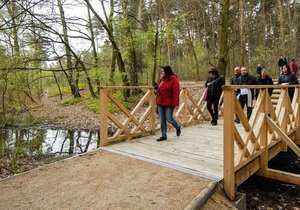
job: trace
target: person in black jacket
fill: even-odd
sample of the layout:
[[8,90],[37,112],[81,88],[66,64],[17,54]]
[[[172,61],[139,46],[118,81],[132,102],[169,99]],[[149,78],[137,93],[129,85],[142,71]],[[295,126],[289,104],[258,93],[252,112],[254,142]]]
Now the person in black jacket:
[[[272,78],[268,75],[266,70],[265,69],[264,67],[261,72],[260,76],[257,77],[257,84],[260,85],[274,85]],[[271,97],[273,90],[273,88],[269,88],[268,91],[268,92]],[[256,92],[256,98],[257,98],[259,93],[259,89],[257,89]]]
[[[245,105],[246,105],[247,109],[247,118],[249,121],[252,111],[252,101],[254,98],[254,89],[251,89],[251,90],[245,87],[246,88],[241,89],[239,95],[237,96],[239,101],[242,108],[243,110]],[[249,74],[248,75],[248,71],[246,67],[242,67],[241,70],[241,76],[239,79],[238,85],[257,85],[257,81],[255,77]]]
[[[239,67],[235,67],[234,70],[234,75],[231,79],[230,81],[230,85],[238,85],[239,78],[241,75],[241,68]],[[240,121],[237,115],[235,115],[236,117],[235,122],[240,123]],[[239,93],[239,89],[237,90],[235,90],[236,97]]]
[[278,67],[279,65],[280,70],[282,70],[283,66],[288,64],[286,56],[284,55],[283,57],[282,55],[278,62]]
[[[278,84],[287,85],[292,85],[299,84],[298,80],[295,74],[292,74],[290,70],[290,68],[287,64],[283,66],[282,70],[282,74],[279,75],[279,77]],[[292,101],[294,93],[294,88],[290,88],[288,89],[290,100]]]
[[230,85],[238,85],[238,79],[241,75],[241,71],[240,67],[235,67],[234,70],[234,76],[231,78]]
[[[222,91],[222,86],[225,85],[225,81],[223,77],[220,76],[218,70],[214,68],[209,71],[209,73],[210,77],[207,80],[204,86],[208,88],[207,97],[207,108],[212,118],[211,123],[213,125],[217,125],[218,115],[218,106],[221,95],[223,90]],[[213,109],[212,110],[212,105],[215,108]]]

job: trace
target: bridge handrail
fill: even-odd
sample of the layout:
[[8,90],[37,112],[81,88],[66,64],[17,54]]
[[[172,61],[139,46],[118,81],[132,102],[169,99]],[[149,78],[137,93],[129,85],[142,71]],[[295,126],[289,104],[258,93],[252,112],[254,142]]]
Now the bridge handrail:
[[289,88],[295,88],[300,87],[300,85],[224,85],[223,87],[224,91],[226,88],[226,90],[241,89],[245,88],[250,89],[261,89],[272,88],[276,89]]
[[[279,177],[285,177],[279,172],[275,172],[268,168],[268,161],[281,151],[286,151],[288,145],[300,158],[300,150],[294,142],[300,140],[300,85],[254,85],[252,86],[224,86],[224,117],[223,115],[224,123],[224,189],[227,196],[232,200],[234,199],[236,187],[242,183],[248,178],[255,173]],[[240,88],[261,89],[256,101],[249,121],[247,119],[246,115],[242,109],[240,104],[235,95],[235,89],[242,89]],[[268,88],[281,89],[278,103],[274,104],[267,90]],[[235,114],[240,118],[242,128],[239,128],[234,122]],[[289,92],[289,88],[295,88],[292,102],[290,99]],[[299,178],[291,176],[289,178],[290,182],[299,183]]]
[[[160,125],[156,111],[155,98],[154,90],[153,86],[127,86],[123,87],[115,86],[100,87],[100,146],[106,146],[114,142],[122,141],[141,136],[155,134],[156,130],[158,130]],[[204,85],[183,85],[180,92],[180,105],[175,111],[174,118],[184,126],[188,126],[197,122],[205,121],[209,120],[209,115],[206,109],[206,103],[204,100],[204,93],[198,99],[193,96],[190,90],[192,88],[199,88],[199,94],[203,88],[204,90]],[[148,89],[147,91],[136,106],[132,111],[127,110],[124,105],[114,97],[111,90],[118,89],[144,89]],[[109,101],[117,107],[125,117],[121,122],[114,114],[109,112]],[[116,125],[117,129],[112,136],[108,136],[108,125],[110,122]],[[220,115],[222,112],[222,96],[219,103]],[[138,115],[142,112],[141,116]]]

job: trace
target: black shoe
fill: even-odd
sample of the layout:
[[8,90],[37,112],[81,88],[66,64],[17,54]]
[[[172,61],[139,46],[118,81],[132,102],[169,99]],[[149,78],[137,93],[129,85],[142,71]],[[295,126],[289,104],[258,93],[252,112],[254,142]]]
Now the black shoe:
[[161,137],[156,140],[158,141],[162,141],[167,140],[167,137]]
[[238,119],[234,120],[234,123],[235,121],[238,125],[240,122],[240,120],[236,120]]
[[176,135],[179,136],[180,136],[181,132],[181,127],[180,125],[178,129],[176,129]]
[[211,124],[214,126],[218,125],[217,124],[217,119],[215,117]]

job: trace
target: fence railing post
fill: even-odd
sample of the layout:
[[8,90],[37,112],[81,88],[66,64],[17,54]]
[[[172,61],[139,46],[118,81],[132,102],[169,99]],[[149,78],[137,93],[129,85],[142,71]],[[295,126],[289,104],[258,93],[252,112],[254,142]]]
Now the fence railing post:
[[155,114],[156,110],[155,101],[155,97],[154,88],[152,87],[148,89],[150,90],[148,91],[151,91],[149,99],[149,105],[151,108],[150,114],[149,117],[149,126],[151,134],[155,134]]
[[181,90],[183,90],[182,101],[183,99],[184,107],[182,113],[182,121],[184,126],[188,126],[187,123],[188,119],[187,114],[188,116],[188,91],[187,93],[188,89],[185,87]]
[[[268,167],[268,129],[267,122],[268,106],[269,100],[262,100],[262,104],[263,103],[261,107],[262,107],[260,111],[263,113],[265,113],[265,117],[264,122],[261,127],[260,144],[260,145],[262,148],[262,150],[264,150],[260,157],[260,169],[267,169]],[[269,97],[268,89],[261,89],[259,95],[260,93],[263,98]]]
[[224,127],[223,136],[224,160],[224,189],[226,194],[229,198],[230,200],[234,200],[235,196],[235,182],[234,161],[234,102],[235,94],[233,89],[226,89],[226,86],[224,89],[224,112],[223,125]]
[[101,147],[109,145],[108,144],[108,90],[104,88],[101,88],[100,91],[100,145]]
[[[296,130],[295,139],[298,141],[296,142],[300,142],[300,127],[299,129],[300,123],[300,116],[299,114],[295,115],[298,117],[296,118],[295,119],[295,126],[298,127],[297,132]],[[298,102],[298,108],[300,105],[300,88],[298,87],[299,88],[295,88],[294,101],[295,99],[295,107],[294,107],[296,110],[296,105]]]

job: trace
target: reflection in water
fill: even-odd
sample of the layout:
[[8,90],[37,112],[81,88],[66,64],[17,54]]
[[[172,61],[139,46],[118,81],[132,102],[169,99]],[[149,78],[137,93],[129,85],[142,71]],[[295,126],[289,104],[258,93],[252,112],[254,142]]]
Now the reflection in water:
[[82,153],[94,150],[99,146],[99,131],[86,131],[72,130],[52,129],[30,128],[26,129],[12,128],[7,128],[3,129],[0,129],[0,156],[6,151],[15,151],[20,154],[35,155],[41,154],[52,155],[69,155]]

